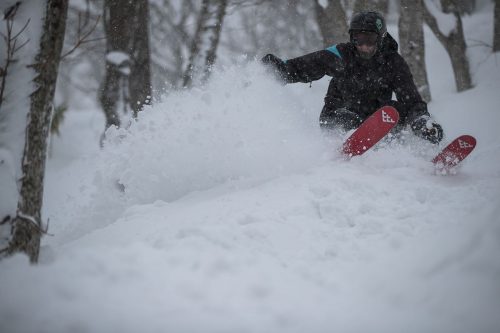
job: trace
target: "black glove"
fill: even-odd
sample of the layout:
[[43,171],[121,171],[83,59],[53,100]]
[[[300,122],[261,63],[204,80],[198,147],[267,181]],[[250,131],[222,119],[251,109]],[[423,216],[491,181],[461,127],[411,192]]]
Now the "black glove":
[[283,72],[286,66],[284,61],[272,54],[266,54],[261,60],[261,62],[265,65],[269,65],[281,72]]
[[326,128],[330,129],[335,128],[342,128],[345,132],[359,127],[363,120],[355,113],[351,111],[346,108],[340,108],[330,112],[323,112],[320,116],[320,125],[322,128]]
[[359,127],[362,122],[361,118],[355,113],[351,111],[346,108],[340,108],[334,111],[335,119],[339,126],[345,130],[348,131],[355,128]]
[[442,127],[438,124],[432,121],[431,117],[423,116],[418,118],[412,122],[411,127],[414,133],[418,136],[435,144],[439,143],[443,137],[443,131]]

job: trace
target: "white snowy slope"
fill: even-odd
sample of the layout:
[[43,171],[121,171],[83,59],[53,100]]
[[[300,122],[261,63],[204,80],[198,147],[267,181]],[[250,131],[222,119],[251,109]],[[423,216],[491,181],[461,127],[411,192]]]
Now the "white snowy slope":
[[[499,131],[500,55],[486,57],[487,50],[472,50],[476,88],[459,94],[453,92],[453,80],[445,54],[439,53],[437,41],[429,38],[430,73],[434,99],[428,108],[445,129],[448,141],[463,132],[477,137],[478,147],[454,175],[436,176],[429,160],[437,150],[410,137],[406,145],[389,144],[346,162],[336,151],[342,139],[323,137],[316,125],[327,81],[306,85],[283,86],[269,78],[257,63],[218,72],[207,89],[174,94],[144,112],[128,129],[110,130],[104,151],[97,152],[101,116],[95,111],[73,111],[66,120],[61,137],[54,140],[48,175],[45,216],[49,218],[52,236],[45,236],[40,265],[32,267],[22,254],[0,262],[0,332],[499,332],[500,328],[500,141]],[[491,38],[479,27],[485,18],[480,15],[464,23],[476,33],[470,38]]]

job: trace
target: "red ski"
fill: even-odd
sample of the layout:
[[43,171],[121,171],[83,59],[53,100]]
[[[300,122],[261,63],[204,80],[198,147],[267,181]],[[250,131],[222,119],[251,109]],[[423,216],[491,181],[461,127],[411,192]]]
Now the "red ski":
[[352,134],[344,143],[342,151],[345,155],[350,157],[363,154],[365,152],[373,146],[389,133],[392,128],[398,123],[399,115],[396,109],[390,106],[385,106],[379,109],[363,122],[359,128],[355,130]]
[[462,135],[454,140],[437,155],[432,161],[438,169],[448,169],[452,168],[458,164],[464,159],[472,152],[476,145],[476,139],[469,135]]

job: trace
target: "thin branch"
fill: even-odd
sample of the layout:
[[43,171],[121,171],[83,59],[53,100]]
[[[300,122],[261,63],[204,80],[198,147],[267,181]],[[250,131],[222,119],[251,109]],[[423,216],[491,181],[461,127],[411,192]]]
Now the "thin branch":
[[5,12],[4,13],[4,20],[10,20],[16,15],[17,11],[17,10],[21,4],[21,1],[17,1],[15,4],[7,8]]
[[81,45],[82,45],[95,42],[99,41],[104,40],[107,38],[105,37],[98,37],[98,38],[82,40],[80,44]]
[[29,18],[25,24],[17,34],[13,36],[12,37],[13,40],[17,39],[26,29],[28,26],[30,22],[31,18]]
[[16,61],[14,58],[15,54],[21,49],[29,43],[30,39],[28,39],[20,45],[17,45],[18,39],[22,34],[26,30],[30,23],[30,19],[28,19],[24,25],[17,33],[13,33],[14,23],[14,18],[17,12],[20,2],[18,2],[12,8],[6,16],[6,22],[7,34],[1,34],[7,47],[5,63],[3,67],[0,67],[1,71],[0,90],[0,108],[4,100],[4,96],[6,85],[9,66]]
[[13,48],[13,53],[16,53],[22,48],[30,42],[30,39],[27,39],[24,43],[18,46]]
[[105,37],[99,38],[90,39],[88,38],[95,30],[101,18],[100,14],[97,18],[96,18],[93,26],[87,32],[82,35],[83,29],[83,27],[81,23],[81,15],[79,14],[77,33],[77,40],[74,46],[68,51],[61,56],[61,60],[65,58],[71,54],[77,49],[84,44],[85,44],[105,39]]
[[0,225],[7,224],[7,222],[9,222],[11,218],[10,215],[7,215],[7,217],[6,215],[2,221],[0,221]]
[[480,46],[485,47],[491,49],[493,49],[493,45],[483,41],[474,39],[467,39],[470,41],[476,43],[474,44],[469,44],[469,47],[476,47]]

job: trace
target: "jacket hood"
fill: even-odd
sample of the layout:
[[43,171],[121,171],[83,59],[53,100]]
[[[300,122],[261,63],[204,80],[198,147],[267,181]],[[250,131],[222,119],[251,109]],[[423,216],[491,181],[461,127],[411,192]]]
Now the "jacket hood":
[[398,50],[398,44],[394,38],[388,33],[387,33],[383,40],[382,45],[381,52],[384,53],[390,53],[397,52]]

